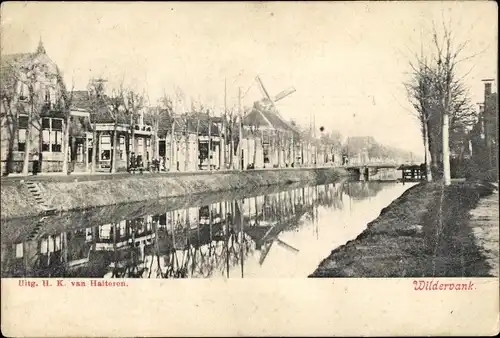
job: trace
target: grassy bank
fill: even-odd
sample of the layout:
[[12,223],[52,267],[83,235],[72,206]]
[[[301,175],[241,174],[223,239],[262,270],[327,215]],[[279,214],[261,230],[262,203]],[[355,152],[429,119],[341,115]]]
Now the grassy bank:
[[[104,178],[99,180],[59,180],[53,179],[35,181],[46,205],[60,211],[64,211],[130,203],[196,194],[209,193],[265,186],[282,185],[298,182],[309,182],[320,183],[335,180],[348,174],[342,169],[338,168],[319,168],[315,169],[263,170],[237,172],[225,172],[208,174],[174,175],[165,174],[161,175],[154,175],[150,174],[121,176]],[[1,219],[8,219],[22,217],[28,217],[40,214],[43,210],[37,205],[24,183],[18,182],[11,183],[1,187]]]
[[310,277],[447,277],[488,276],[489,267],[485,258],[475,243],[471,228],[468,224],[470,210],[476,206],[480,198],[493,193],[494,186],[475,182],[458,182],[444,188],[438,184],[420,184],[411,188],[387,207],[382,210],[380,216],[369,224],[367,229],[355,239],[336,249],[324,260]]

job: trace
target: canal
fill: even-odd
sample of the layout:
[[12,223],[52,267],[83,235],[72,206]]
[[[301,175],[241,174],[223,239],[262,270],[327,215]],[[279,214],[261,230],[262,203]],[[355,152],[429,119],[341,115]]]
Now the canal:
[[338,182],[313,186],[290,185],[283,187],[267,187],[263,190],[244,195],[233,193],[194,197],[186,201],[171,201],[156,207],[141,206],[137,207],[125,206],[120,209],[104,209],[92,215],[82,212],[75,218],[74,213],[13,222],[2,222],[2,230],[12,235],[2,236],[2,277],[159,278],[253,278],[307,277],[332,250],[354,238],[365,229],[367,224],[378,216],[381,210],[414,184],[403,184],[395,182]]

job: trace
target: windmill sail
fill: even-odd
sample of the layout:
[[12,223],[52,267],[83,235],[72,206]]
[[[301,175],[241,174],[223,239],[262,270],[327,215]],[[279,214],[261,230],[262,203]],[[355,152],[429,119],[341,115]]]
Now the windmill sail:
[[296,90],[294,87],[290,87],[282,91],[275,96],[273,101],[276,102],[288,96],[296,91]]
[[267,99],[272,102],[272,100],[269,94],[264,86],[262,81],[261,80],[259,76],[257,76],[256,79],[262,92],[266,99]]

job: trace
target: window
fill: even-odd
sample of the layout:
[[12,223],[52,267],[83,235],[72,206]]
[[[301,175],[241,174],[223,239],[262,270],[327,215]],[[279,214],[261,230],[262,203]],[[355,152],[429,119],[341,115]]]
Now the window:
[[26,129],[19,129],[18,132],[18,151],[23,152],[25,151],[26,147]]
[[62,152],[62,119],[48,118],[42,118],[42,151]]
[[52,130],[62,131],[62,119],[52,119]]
[[26,148],[26,135],[28,124],[28,117],[26,116],[19,116],[18,123],[19,126],[18,131],[18,151],[24,152]]
[[43,118],[42,121],[42,128],[45,129],[50,129],[50,118]]
[[125,220],[124,220],[119,223],[119,237],[122,238],[126,237],[127,235],[127,224]]
[[50,130],[44,130],[46,129],[42,130],[42,151],[50,151]]
[[111,151],[109,150],[104,150],[102,151],[101,152],[101,160],[110,160],[111,156]]
[[111,156],[111,139],[110,135],[102,135],[101,138],[101,160],[110,160]]
[[62,145],[61,147],[62,141],[62,132],[60,131],[51,131],[50,138],[50,140],[52,148],[52,152],[61,152],[62,150]]
[[119,152],[119,159],[122,160],[124,159],[124,151],[123,151],[125,148],[125,138],[124,136],[120,136],[118,150],[119,148],[118,154]]
[[148,138],[147,140],[146,138],[146,146],[149,147],[151,142],[152,141]]

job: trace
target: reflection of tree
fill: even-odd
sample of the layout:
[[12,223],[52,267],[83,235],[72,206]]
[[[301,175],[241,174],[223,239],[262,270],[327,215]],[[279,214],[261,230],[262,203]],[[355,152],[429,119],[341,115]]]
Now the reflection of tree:
[[372,182],[346,182],[345,185],[344,190],[346,194],[356,200],[362,200],[367,198],[374,197],[383,189],[383,182],[370,181]]

